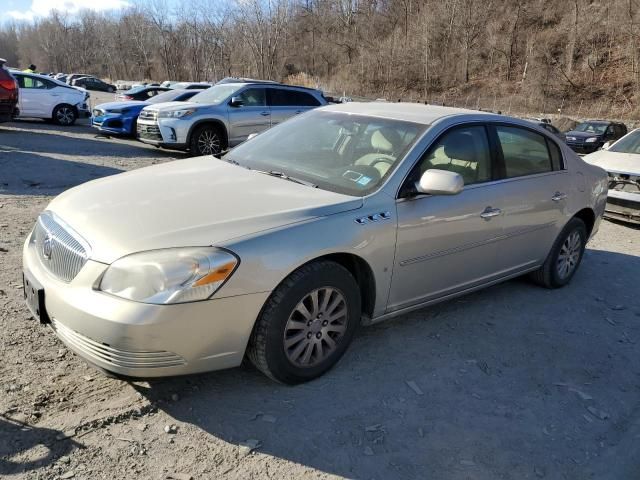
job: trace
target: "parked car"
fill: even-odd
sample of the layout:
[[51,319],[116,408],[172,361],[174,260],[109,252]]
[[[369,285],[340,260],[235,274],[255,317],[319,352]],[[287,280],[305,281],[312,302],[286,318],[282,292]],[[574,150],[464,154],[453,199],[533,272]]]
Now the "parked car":
[[103,133],[136,136],[136,127],[137,119],[141,111],[145,106],[165,102],[183,102],[188,100],[199,92],[196,90],[171,90],[161,93],[145,101],[114,102],[101,104],[95,107],[92,112],[92,126]]
[[209,156],[162,164],[88,182],[58,195],[39,217],[23,248],[25,299],[34,317],[48,324],[68,347],[104,370],[135,377],[154,377],[194,373],[238,366],[246,357],[267,376],[285,383],[305,382],[326,372],[342,357],[361,323],[374,323],[528,273],[536,282],[551,289],[569,284],[580,265],[587,241],[598,229],[606,200],[607,172],[583,161],[553,135],[522,120],[467,110],[402,103],[350,103],[319,108],[261,133],[218,160]]
[[171,89],[166,87],[152,86],[153,87],[145,86],[140,86],[138,87],[134,87],[121,93],[116,96],[116,99],[122,101],[130,101],[132,100],[145,101],[163,92],[170,90]]
[[66,80],[65,83],[69,84],[67,85],[72,85],[72,82],[77,79],[91,76],[92,75],[84,74],[79,74],[75,73],[77,74],[70,74],[66,76]]
[[103,91],[111,93],[115,93],[116,89],[115,85],[107,83],[102,80],[95,77],[85,77],[74,80],[74,86],[82,87],[88,90],[92,90]]
[[52,121],[60,125],[67,126],[73,125],[78,118],[86,118],[90,116],[90,112],[86,102],[90,95],[85,90],[73,87],[52,78],[42,75],[16,71],[11,71],[19,86],[19,118],[39,118]]
[[627,127],[622,123],[600,120],[590,120],[580,124],[572,130],[565,133],[567,144],[575,151],[579,153],[591,153],[601,148],[607,142],[611,142],[616,140],[627,134]]
[[265,80],[255,79],[244,77],[225,77],[217,82],[216,81],[216,85],[219,85],[233,83],[260,83],[277,84],[278,82],[270,80]]
[[605,144],[601,150],[585,156],[583,160],[607,170],[609,181],[607,202],[605,210],[605,216],[622,221],[640,224],[640,129],[635,129],[611,145]]
[[170,88],[175,89],[191,89],[202,90],[211,87],[211,84],[199,82],[179,82],[171,84]]
[[316,90],[279,84],[251,83],[231,83],[213,86],[195,95],[188,103],[152,105],[144,108],[139,117],[137,126],[139,139],[143,142],[163,147],[189,151],[194,155],[217,154],[246,140],[249,135],[265,130],[293,116],[327,103],[321,92]]
[[6,67],[5,69],[6,60],[1,58],[0,59],[0,123],[5,122],[9,122],[17,114],[18,102],[18,85],[15,79]]
[[564,142],[566,142],[566,137],[564,133],[563,133],[549,122],[548,119],[526,118],[525,120],[529,121],[537,125],[541,128],[543,128],[559,138]]

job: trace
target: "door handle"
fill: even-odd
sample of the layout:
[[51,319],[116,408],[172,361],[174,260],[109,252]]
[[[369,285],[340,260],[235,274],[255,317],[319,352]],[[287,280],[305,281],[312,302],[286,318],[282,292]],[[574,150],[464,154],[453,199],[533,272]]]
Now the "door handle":
[[563,200],[567,198],[567,196],[565,193],[557,192],[550,198],[555,202],[557,202]]
[[269,116],[270,114],[270,112],[269,112],[264,111],[260,113],[260,115],[265,116]]
[[502,211],[499,209],[488,206],[480,215],[480,217],[488,221],[492,218],[501,215]]

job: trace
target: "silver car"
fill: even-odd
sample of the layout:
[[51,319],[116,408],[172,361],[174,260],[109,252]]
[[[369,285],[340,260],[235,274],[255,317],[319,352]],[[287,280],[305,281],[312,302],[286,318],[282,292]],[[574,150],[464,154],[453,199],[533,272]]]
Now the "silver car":
[[550,133],[527,122],[488,113],[404,103],[347,103],[316,109],[254,137],[219,160],[208,156],[167,163],[96,180],[62,193],[40,216],[24,247],[24,280],[26,300],[34,316],[47,323],[67,346],[97,366],[124,376],[151,377],[194,373],[238,366],[246,356],[267,376],[285,383],[303,382],[323,374],[340,359],[361,324],[372,324],[524,274],[550,289],[566,285],[577,271],[588,239],[597,231],[607,199],[607,175],[601,168],[587,164]]
[[243,82],[218,84],[205,90],[191,98],[189,102],[170,102],[144,107],[137,120],[137,136],[142,142],[172,149],[187,150],[194,155],[215,155],[246,140],[250,136],[272,127],[291,117],[328,103],[321,92],[317,90],[274,83],[257,81],[252,83]]

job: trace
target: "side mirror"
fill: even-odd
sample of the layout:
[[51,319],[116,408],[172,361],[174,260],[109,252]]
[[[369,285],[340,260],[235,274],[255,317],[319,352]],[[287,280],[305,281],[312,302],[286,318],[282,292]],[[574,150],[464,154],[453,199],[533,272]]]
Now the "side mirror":
[[608,150],[612,144],[612,142],[610,141],[606,141],[601,148],[603,150]]
[[435,195],[454,195],[460,193],[464,186],[464,182],[462,176],[457,173],[444,170],[434,169],[430,169],[425,171],[420,179],[416,184],[416,190],[420,193]]
[[230,102],[230,106],[233,107],[239,107],[243,106],[244,102],[243,101],[240,97],[232,97]]

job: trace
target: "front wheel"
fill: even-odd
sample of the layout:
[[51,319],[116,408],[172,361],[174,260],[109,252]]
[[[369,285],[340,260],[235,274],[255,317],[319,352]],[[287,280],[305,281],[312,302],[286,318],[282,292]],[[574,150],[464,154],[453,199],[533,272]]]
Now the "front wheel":
[[191,136],[189,144],[189,149],[192,154],[196,156],[209,155],[218,155],[222,150],[223,141],[222,138],[222,134],[219,128],[211,125],[204,125],[196,129]]
[[580,265],[586,245],[587,239],[587,234],[586,227],[583,221],[578,218],[572,218],[563,229],[558,236],[544,264],[536,271],[531,274],[532,279],[538,284],[547,288],[559,288],[569,283]]
[[303,266],[285,279],[269,298],[254,327],[247,352],[248,358],[264,374],[277,381],[289,384],[305,382],[322,375],[335,365],[345,352],[359,326],[361,314],[360,293],[357,283],[349,271],[337,263],[329,261],[320,261]]
[[75,122],[77,118],[77,114],[75,109],[69,105],[62,104],[56,107],[53,112],[52,119],[56,124],[63,126],[72,126]]

